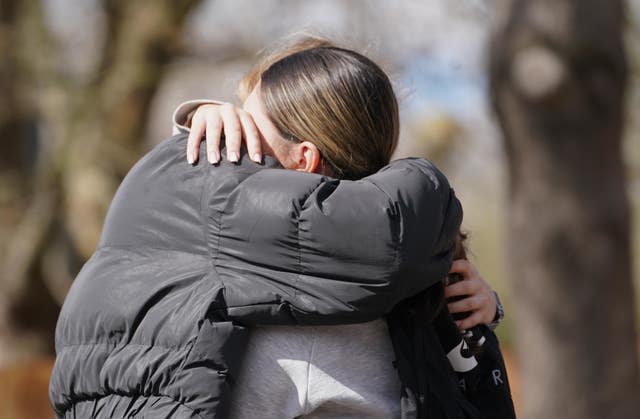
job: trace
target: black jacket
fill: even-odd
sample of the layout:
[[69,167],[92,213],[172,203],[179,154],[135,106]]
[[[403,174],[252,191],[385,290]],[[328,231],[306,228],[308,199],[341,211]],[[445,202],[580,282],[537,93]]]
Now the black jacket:
[[185,134],[164,141],[137,163],[120,186],[107,215],[99,247],[77,277],[62,308],[56,331],[57,357],[50,383],[50,399],[58,417],[224,418],[228,395],[241,361],[249,326],[273,324],[340,324],[370,321],[389,313],[397,303],[441,280],[450,268],[454,237],[462,218],[462,209],[445,177],[426,159],[402,159],[359,181],[340,181],[318,175],[280,169],[274,160],[267,158],[263,166],[244,159],[238,166],[224,161],[217,167],[204,163],[192,167],[184,161]]

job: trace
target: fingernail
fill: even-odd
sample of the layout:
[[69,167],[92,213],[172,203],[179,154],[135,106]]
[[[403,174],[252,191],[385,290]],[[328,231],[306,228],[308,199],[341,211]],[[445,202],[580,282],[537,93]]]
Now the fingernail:
[[214,152],[213,155],[213,159],[212,163],[214,164],[218,164],[220,160],[220,154]]
[[229,161],[234,162],[238,162],[239,158],[239,156],[237,152],[230,152],[229,155]]
[[261,163],[262,159],[262,158],[261,154],[257,153],[256,152],[253,156],[253,158],[254,162],[259,163]]
[[187,160],[189,164],[193,164],[194,163],[194,159],[192,154],[190,153],[188,153],[187,156]]

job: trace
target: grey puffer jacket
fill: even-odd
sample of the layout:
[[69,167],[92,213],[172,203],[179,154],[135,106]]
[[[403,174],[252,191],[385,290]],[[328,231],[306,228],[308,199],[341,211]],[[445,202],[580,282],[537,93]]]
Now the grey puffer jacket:
[[462,219],[461,207],[445,177],[429,162],[422,159],[397,160],[373,175],[358,181],[342,181],[318,175],[281,169],[270,157],[262,166],[245,159],[238,165],[223,161],[218,167],[202,163],[194,167],[184,162],[185,134],[167,139],[138,162],[122,183],[109,210],[98,249],[77,277],[62,308],[56,331],[57,356],[50,384],[50,399],[58,418],[225,418],[227,400],[242,358],[248,327],[271,324],[341,324],[370,321],[389,313],[397,303],[441,280],[450,268],[454,236]]

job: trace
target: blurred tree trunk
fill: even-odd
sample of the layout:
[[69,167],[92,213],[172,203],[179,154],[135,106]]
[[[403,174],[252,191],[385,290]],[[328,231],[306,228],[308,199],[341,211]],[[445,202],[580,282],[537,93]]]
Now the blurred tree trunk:
[[572,419],[637,417],[640,408],[637,346],[630,258],[629,206],[625,189],[625,176],[620,146],[623,126],[626,66],[622,40],[624,17],[621,0],[515,0],[503,2],[492,39],[490,76],[493,101],[504,135],[510,177],[509,256],[517,328],[516,340],[522,375],[523,398],[520,410],[525,419],[552,418]]
[[[29,4],[8,0],[0,0],[0,57],[0,93],[3,97],[0,106],[0,188],[0,362],[11,360],[13,355],[36,350],[42,350],[51,344],[40,339],[30,326],[34,323],[45,324],[50,328],[53,323],[49,319],[53,305],[46,292],[38,292],[33,289],[34,281],[27,277],[27,272],[19,272],[15,269],[5,269],[9,260],[16,269],[26,265],[23,260],[32,258],[40,246],[41,238],[47,234],[50,223],[49,210],[46,206],[51,201],[35,198],[32,178],[35,170],[38,118],[30,96],[33,90],[31,79],[37,71],[28,59],[27,48],[33,38],[30,15],[26,11]],[[26,218],[33,219],[34,223],[23,222]],[[22,225],[23,229],[17,230],[17,225]],[[33,313],[32,307],[39,309]],[[27,292],[31,297],[26,299]]]
[[0,48],[3,58],[0,68],[0,89],[5,93],[0,111],[0,142],[2,161],[0,172],[0,202],[2,213],[0,253],[0,352],[7,362],[16,356],[53,350],[53,331],[59,306],[78,268],[95,249],[107,207],[119,182],[141,153],[149,106],[169,64],[181,46],[181,35],[188,14],[201,0],[103,0],[107,32],[98,65],[88,81],[75,80],[62,70],[65,66],[58,62],[61,56],[45,23],[42,1],[36,0],[15,1],[0,0]]

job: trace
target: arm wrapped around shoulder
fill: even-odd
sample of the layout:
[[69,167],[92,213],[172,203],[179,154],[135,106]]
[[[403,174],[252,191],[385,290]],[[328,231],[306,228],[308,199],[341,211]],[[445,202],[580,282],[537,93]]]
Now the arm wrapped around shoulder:
[[[383,316],[398,302],[423,290],[443,278],[451,265],[454,242],[462,217],[462,208],[444,175],[428,160],[411,158],[394,161],[377,173],[357,181],[342,181],[318,175],[277,169],[262,170],[249,177],[236,187],[219,209],[220,218],[212,233],[219,238],[215,251],[216,268],[225,283],[228,314],[236,320],[246,324],[296,323],[301,324],[327,324],[369,321]],[[265,304],[265,289],[270,293],[272,304]]]

